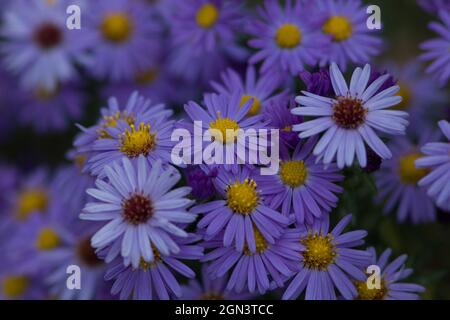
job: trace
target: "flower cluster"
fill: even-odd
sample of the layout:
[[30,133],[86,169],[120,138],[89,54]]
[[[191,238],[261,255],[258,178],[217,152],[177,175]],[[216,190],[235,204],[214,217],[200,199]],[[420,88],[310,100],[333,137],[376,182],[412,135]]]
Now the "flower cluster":
[[[19,0],[0,2],[0,227],[0,249],[4,253],[0,267],[0,299],[252,299],[267,297],[282,299],[331,300],[420,299],[425,287],[403,281],[412,274],[404,254],[388,263],[392,251],[412,251],[414,263],[424,248],[406,244],[401,240],[415,237],[417,223],[445,228],[445,214],[450,212],[450,123],[445,109],[448,95],[444,88],[450,80],[450,10],[448,1],[418,1],[415,10],[426,10],[440,20],[429,24],[438,37],[416,45],[424,51],[404,64],[374,61],[393,44],[377,30],[368,29],[366,8],[361,0],[269,0],[253,1],[219,0],[150,1],[138,0]],[[67,27],[67,6],[77,5],[82,15],[81,28]],[[174,152],[182,143],[175,132],[183,132],[192,138],[181,159],[186,162],[175,161]],[[66,286],[69,267],[81,273],[81,290],[71,290]],[[390,245],[378,258],[374,247],[364,247],[367,237],[377,247]],[[370,285],[374,265],[380,270],[375,288]],[[396,224],[409,231],[414,235],[403,238]],[[421,242],[432,242],[429,229]],[[424,267],[423,276],[435,274]],[[430,284],[421,277],[412,281]]]

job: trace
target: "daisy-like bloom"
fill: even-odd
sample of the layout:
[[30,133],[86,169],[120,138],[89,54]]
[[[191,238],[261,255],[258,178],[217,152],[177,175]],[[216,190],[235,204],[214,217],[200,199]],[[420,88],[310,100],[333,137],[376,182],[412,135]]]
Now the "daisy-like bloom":
[[[203,102],[207,110],[195,102],[191,101],[187,103],[184,107],[186,113],[192,121],[202,121],[202,130],[193,130],[192,126],[188,125],[188,130],[192,130],[193,139],[199,139],[203,142],[203,135],[208,131],[213,139],[221,142],[225,145],[233,144],[233,152],[234,159],[227,159],[226,146],[223,149],[223,161],[229,164],[233,160],[235,165],[239,160],[246,160],[244,159],[238,159],[238,148],[244,148],[246,154],[254,152],[265,145],[267,145],[267,141],[261,137],[257,137],[260,145],[256,146],[252,141],[246,141],[254,139],[238,139],[239,135],[240,129],[254,129],[257,135],[258,130],[266,127],[267,123],[264,124],[262,114],[246,117],[251,109],[254,100],[250,99],[241,105],[241,95],[238,91],[230,95],[226,94],[205,94]],[[204,141],[202,148],[191,148],[195,160],[199,153],[203,153],[204,148],[212,143]],[[212,159],[203,158],[206,163]],[[250,132],[246,135],[254,137]]]
[[402,223],[409,219],[414,223],[421,223],[434,221],[436,217],[436,211],[432,199],[427,195],[426,188],[418,186],[418,182],[430,172],[425,168],[419,168],[415,166],[415,161],[423,156],[420,149],[425,143],[433,139],[433,135],[428,132],[422,132],[418,144],[414,143],[412,133],[407,137],[398,137],[390,142],[389,146],[393,151],[393,155],[392,159],[384,161],[380,169],[375,175],[377,187],[379,191],[377,198],[378,201],[386,200],[384,210],[386,214],[391,212],[396,208],[397,217],[398,221]]
[[329,43],[327,37],[317,30],[317,25],[311,24],[308,17],[309,13],[300,0],[288,1],[283,8],[278,0],[266,0],[263,7],[258,10],[259,18],[249,23],[248,30],[252,38],[248,43],[249,46],[258,50],[249,60],[251,64],[262,62],[261,72],[265,74],[269,72],[284,73],[288,72],[292,75],[296,75],[308,65],[312,66],[317,63],[320,55],[324,53],[323,50]]
[[292,131],[293,125],[302,122],[303,118],[292,114],[291,110],[295,107],[295,101],[291,98],[285,99],[271,102],[263,111],[263,120],[269,122],[268,126],[279,130],[279,150],[281,158],[289,155],[290,150],[292,150],[296,147],[300,140],[297,133]]
[[[104,262],[98,258],[96,253],[90,242],[92,234],[92,227],[86,229],[86,222],[78,223],[65,234],[66,240],[65,244],[46,253],[44,257],[48,271],[44,281],[49,287],[49,292],[60,299],[65,300],[77,299],[82,300],[92,299],[96,296],[97,290],[101,287],[104,280],[103,277],[106,270]],[[82,271],[81,284],[80,290],[71,290],[66,287],[67,273],[67,266],[74,265],[79,266]]]
[[138,300],[167,300],[173,298],[180,298],[182,294],[182,289],[174,275],[173,271],[187,278],[194,278],[196,273],[180,260],[199,260],[203,255],[203,247],[192,243],[197,241],[198,237],[189,234],[188,238],[173,238],[180,250],[179,253],[170,255],[164,254],[153,245],[146,244],[154,257],[153,262],[146,262],[144,257],[141,258],[137,266],[124,266],[122,259],[118,259],[113,262],[109,268],[105,276],[105,280],[115,280],[110,292],[115,295],[119,294],[121,300],[131,299]]
[[69,30],[66,25],[67,14],[66,9],[73,1],[62,0],[58,1],[26,0],[19,0],[14,2],[3,13],[3,24],[0,33],[6,40],[2,45],[2,51],[5,56],[4,61],[6,67],[19,76],[23,85],[29,88],[41,87],[47,90],[54,90],[62,82],[74,78],[76,71],[73,62],[82,62],[86,60],[86,53],[89,43],[81,30]]
[[354,249],[364,243],[363,239],[367,234],[365,230],[360,230],[342,233],[344,229],[351,220],[351,215],[346,215],[329,233],[329,220],[327,216],[320,220],[317,219],[311,227],[304,228],[299,241],[302,247],[298,263],[300,264],[297,273],[283,295],[283,299],[295,299],[306,290],[305,298],[308,300],[336,300],[336,288],[345,299],[354,299],[357,295],[357,290],[352,281],[357,280],[362,281],[366,279],[366,275],[362,270],[370,261],[371,257],[370,253],[364,250]]
[[275,94],[280,85],[279,81],[273,79],[273,75],[266,75],[260,76],[258,80],[254,66],[249,66],[247,69],[245,79],[245,84],[244,82],[236,71],[229,69],[226,72],[222,73],[222,82],[220,83],[212,81],[212,87],[220,94],[227,94],[231,96],[237,92],[241,93],[240,107],[253,98],[253,102],[247,116],[253,116],[263,112],[267,105],[283,99],[284,101],[287,96],[287,90],[280,93]]
[[46,298],[44,289],[39,282],[39,278],[26,274],[15,271],[13,266],[7,262],[3,260],[0,269],[0,300],[37,300]]
[[383,84],[390,76],[386,74],[380,77],[368,86],[368,82],[371,74],[371,67],[367,64],[364,69],[356,68],[351,79],[349,87],[337,65],[333,63],[330,67],[330,72],[333,88],[335,92],[335,98],[329,98],[302,91],[303,95],[296,97],[296,101],[301,106],[292,110],[294,114],[305,116],[313,116],[319,118],[310,121],[306,121],[293,127],[293,131],[300,131],[299,138],[305,138],[325,132],[320,139],[314,149],[313,154],[323,159],[325,164],[330,164],[336,157],[338,167],[351,166],[356,156],[362,168],[367,165],[367,157],[365,147],[365,143],[384,160],[392,156],[391,152],[375,131],[392,135],[403,135],[408,124],[406,112],[397,110],[385,110],[402,102],[402,97],[394,95],[400,90],[397,85],[384,90],[380,93],[376,93]]
[[386,249],[377,260],[376,250],[372,247],[368,249],[368,251],[372,257],[369,265],[375,265],[379,267],[381,271],[380,278],[380,288],[369,288],[366,280],[356,282],[356,286],[358,293],[357,300],[416,300],[420,299],[418,294],[425,291],[424,287],[416,284],[399,282],[403,280],[412,274],[413,270],[405,267],[404,264],[406,262],[407,256],[405,255],[399,256],[390,263],[388,261],[391,254],[391,249]]
[[261,195],[272,209],[280,210],[283,215],[288,216],[293,213],[298,224],[312,224],[315,219],[319,219],[337,205],[338,198],[334,193],[341,193],[344,189],[334,183],[343,180],[344,176],[341,175],[336,165],[332,164],[325,168],[323,164],[316,161],[316,157],[311,154],[312,149],[317,140],[313,138],[305,143],[299,143],[293,152],[292,156],[281,160],[278,173],[275,175],[258,176],[255,181],[260,187],[261,191]]
[[150,243],[164,255],[180,252],[180,248],[174,240],[172,236],[186,237],[187,233],[175,224],[180,223],[190,223],[195,219],[195,215],[185,210],[193,202],[185,197],[192,190],[188,187],[182,187],[171,190],[180,179],[180,174],[171,166],[164,170],[161,166],[161,162],[157,161],[151,168],[142,154],[134,164],[125,156],[121,162],[116,162],[111,166],[106,166],[105,171],[108,182],[100,179],[96,179],[96,188],[87,189],[87,193],[99,201],[88,203],[80,215],[81,219],[96,221],[109,221],[92,238],[92,246],[96,248],[102,248],[111,244],[115,241],[120,244],[116,253],[120,253],[125,260],[126,265],[131,262],[134,268],[138,267],[141,257],[148,263],[154,262],[156,258],[150,247]]
[[430,13],[431,13],[435,14],[441,10],[450,10],[450,0],[417,0],[417,2],[422,8]]
[[139,72],[153,65],[160,52],[158,42],[160,38],[161,28],[156,19],[154,10],[140,1],[114,0],[108,2],[96,1],[90,4],[86,20],[86,29],[92,33],[91,62],[87,65],[89,70],[93,75],[102,79],[106,78],[113,81],[130,80]]
[[229,279],[228,275],[212,279],[211,275],[208,271],[208,265],[203,263],[201,271],[201,281],[196,279],[190,280],[188,284],[182,286],[182,294],[181,299],[186,300],[247,300],[255,298],[255,295],[248,292],[238,293],[226,289],[227,283]]
[[219,167],[217,176],[214,180],[215,187],[221,199],[198,205],[190,209],[192,213],[205,215],[196,226],[201,229],[205,229],[205,238],[208,240],[220,234],[222,237],[223,245],[227,247],[234,245],[237,251],[241,251],[247,248],[253,253],[257,251],[257,242],[255,241],[254,228],[258,228],[259,235],[266,241],[271,244],[275,243],[276,239],[282,235],[289,220],[278,212],[272,209],[263,202],[261,186],[254,180],[255,173],[255,169],[246,166],[238,167],[239,170],[235,173],[222,167]]
[[220,71],[225,69],[231,61],[244,61],[247,56],[246,50],[240,47],[237,42],[237,36],[241,23],[240,4],[235,1],[225,0],[186,0],[176,3],[176,8],[167,19],[172,37],[171,54],[169,58],[169,68],[173,74],[190,82],[198,82],[207,83],[218,76]]
[[432,22],[428,25],[430,29],[438,34],[438,37],[428,40],[421,44],[421,48],[427,52],[420,56],[422,60],[432,62],[425,71],[430,74],[438,81],[441,86],[444,86],[450,78],[450,52],[449,48],[450,36],[450,11],[442,10],[438,12],[442,23]]
[[374,31],[368,29],[366,24],[367,20],[366,6],[364,6],[361,0],[320,0],[313,1],[319,16],[324,18],[320,20],[322,32],[326,35],[331,38],[331,46],[321,57],[320,65],[325,66],[332,62],[337,63],[342,70],[346,70],[349,63],[358,64],[368,63],[372,58],[380,53],[382,46],[382,40],[372,34]]
[[283,286],[286,279],[293,275],[295,270],[295,263],[300,253],[301,245],[299,241],[300,231],[297,229],[287,229],[283,230],[282,236],[273,243],[267,242],[256,226],[252,235],[256,244],[256,251],[252,252],[246,245],[243,251],[232,247],[223,247],[221,236],[205,243],[206,247],[213,250],[206,254],[202,261],[211,261],[208,270],[211,275],[212,279],[220,278],[230,272],[230,277],[227,284],[226,289],[238,292],[247,291],[254,293],[264,294],[268,290]]
[[65,86],[55,88],[51,90],[40,88],[18,92],[20,95],[21,102],[19,119],[24,124],[29,125],[36,131],[40,133],[47,132],[56,132],[65,130],[71,125],[74,120],[78,120],[82,115],[83,111],[84,99],[83,94],[80,89],[72,85],[63,85]]
[[98,124],[89,128],[80,127],[84,132],[75,140],[75,146],[79,152],[88,154],[88,159],[85,167],[95,176],[104,175],[104,167],[124,157],[135,160],[141,155],[145,156],[150,164],[160,159],[165,163],[169,163],[172,147],[171,136],[174,123],[170,118],[173,112],[166,109],[163,104],[152,105],[150,100],[134,92],[123,109],[119,105],[116,98],[110,98],[108,108],[102,109],[102,118]]
[[428,195],[435,199],[437,205],[444,210],[450,211],[450,122],[443,120],[439,122],[439,126],[445,136],[448,140],[448,142],[431,142],[422,147],[421,151],[425,156],[415,161],[417,167],[421,170],[428,169],[430,172],[419,181],[419,185],[428,188]]

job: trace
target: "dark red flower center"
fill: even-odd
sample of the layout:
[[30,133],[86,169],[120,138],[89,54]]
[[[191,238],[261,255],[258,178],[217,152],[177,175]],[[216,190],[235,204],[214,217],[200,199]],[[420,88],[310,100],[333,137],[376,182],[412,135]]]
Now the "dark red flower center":
[[41,48],[46,49],[50,49],[56,46],[62,42],[63,36],[62,32],[58,26],[52,23],[44,23],[37,28],[34,34],[34,40]]
[[122,205],[123,209],[123,213],[125,220],[131,224],[136,225],[144,223],[153,216],[154,212],[153,205],[149,198],[139,193],[135,193],[129,198],[124,201]]
[[336,102],[333,106],[333,113],[332,118],[336,124],[342,128],[347,129],[355,129],[364,123],[367,113],[367,109],[364,108],[361,100],[348,97],[338,97]]

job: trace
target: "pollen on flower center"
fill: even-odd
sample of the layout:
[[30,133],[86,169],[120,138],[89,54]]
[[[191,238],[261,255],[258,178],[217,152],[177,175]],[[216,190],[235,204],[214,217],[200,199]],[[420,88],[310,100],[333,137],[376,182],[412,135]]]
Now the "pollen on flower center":
[[261,104],[260,100],[256,97],[252,95],[243,95],[240,102],[240,107],[241,107],[245,104],[252,99],[253,99],[253,101],[251,107],[246,115],[253,116],[258,114],[260,110]]
[[2,287],[2,291],[4,296],[8,298],[17,298],[23,295],[28,287],[29,283],[29,281],[27,277],[23,276],[8,276],[3,280]]
[[368,111],[364,108],[361,100],[348,97],[341,96],[337,98],[337,102],[333,106],[333,113],[332,118],[336,124],[342,128],[347,129],[355,129],[364,123]]
[[219,11],[217,7],[213,4],[211,3],[205,3],[204,5],[200,7],[196,14],[196,21],[197,25],[201,27],[206,29],[210,28],[215,25],[218,19],[219,15]]
[[327,34],[331,35],[336,42],[344,41],[351,37],[353,31],[353,27],[350,21],[346,17],[342,16],[333,16],[326,21],[323,27],[323,31]]
[[336,255],[336,250],[331,237],[328,233],[326,236],[319,235],[317,232],[313,234],[309,234],[305,239],[301,240],[301,244],[305,246],[305,250],[302,254],[304,259],[304,263],[308,268],[313,269],[324,270],[333,262]]
[[256,189],[257,186],[255,181],[247,178],[242,183],[237,181],[233,184],[228,185],[226,192],[227,198],[227,204],[234,212],[239,213],[245,215],[251,214],[259,204],[259,195]]
[[42,24],[38,26],[33,35],[34,41],[43,49],[47,50],[53,48],[57,46],[62,42],[63,38],[63,34],[59,27],[51,22],[47,22]]
[[237,122],[227,117],[222,119],[219,111],[218,118],[210,123],[211,136],[225,144],[226,143],[232,143],[236,141],[238,131],[240,128]]
[[275,38],[277,44],[280,48],[291,49],[297,47],[301,43],[302,37],[302,33],[298,26],[290,23],[286,23],[279,27],[276,33]]
[[36,240],[36,247],[40,250],[45,251],[54,249],[59,246],[61,241],[59,235],[53,229],[49,227],[45,227],[40,231]]
[[78,244],[76,248],[76,253],[79,258],[85,265],[90,266],[92,267],[97,266],[102,264],[102,260],[99,259],[96,254],[94,249],[91,245],[90,238],[88,237],[83,239],[78,243]]
[[281,162],[279,175],[281,179],[284,184],[294,188],[298,187],[304,184],[307,178],[308,174],[307,168],[304,161],[298,160],[293,160],[289,161],[285,161]]
[[131,35],[133,28],[133,24],[128,14],[124,13],[111,13],[105,17],[101,25],[101,30],[104,37],[108,40],[115,43],[121,43],[127,41]]
[[414,161],[423,156],[419,152],[415,152],[404,156],[400,158],[399,163],[399,173],[400,179],[403,183],[408,184],[415,184],[425,176],[428,174],[429,170],[425,168],[417,168]]
[[388,290],[387,289],[384,279],[381,279],[380,283],[380,287],[379,289],[375,288],[369,288],[366,281],[356,281],[355,284],[358,293],[357,300],[382,300],[385,296]]
[[152,201],[147,197],[139,193],[134,193],[127,199],[123,201],[122,205],[124,218],[127,222],[131,224],[136,225],[147,222],[154,214],[154,210]]
[[[267,242],[259,230],[254,226],[253,225],[253,230],[256,247],[256,251],[258,254],[262,253],[268,248],[268,244]],[[254,255],[253,254],[249,249],[246,243],[244,246],[244,254],[248,256]]]
[[115,114],[108,116],[103,116],[103,120],[102,127],[101,129],[97,130],[98,136],[99,139],[103,139],[112,138],[109,133],[108,134],[107,128],[116,128],[118,124],[117,121],[122,120],[126,121],[129,126],[133,125],[135,121],[135,117],[132,115],[128,115],[125,111],[119,112],[121,111],[117,111]]
[[409,87],[405,84],[399,84],[400,89],[397,94],[398,96],[402,97],[402,101],[393,108],[397,109],[401,109],[403,110],[407,108],[408,107],[411,100],[411,91]]
[[149,124],[145,125],[145,124],[141,122],[137,131],[134,125],[130,125],[131,131],[127,129],[125,133],[123,133],[120,139],[120,151],[126,155],[130,158],[134,158],[140,155],[144,155],[146,156],[155,148],[156,144],[156,134],[151,132]]
[[29,215],[31,213],[35,211],[45,211],[48,205],[48,197],[47,193],[43,190],[37,189],[29,189],[31,190],[26,190],[22,192],[19,196],[18,203],[18,209],[17,216],[19,220],[25,220]]
[[161,256],[161,255],[154,245],[152,244],[151,246],[154,258],[154,260],[150,262],[146,261],[141,257],[140,259],[139,266],[142,270],[147,271],[151,268],[156,266],[157,264],[158,263],[162,261]]

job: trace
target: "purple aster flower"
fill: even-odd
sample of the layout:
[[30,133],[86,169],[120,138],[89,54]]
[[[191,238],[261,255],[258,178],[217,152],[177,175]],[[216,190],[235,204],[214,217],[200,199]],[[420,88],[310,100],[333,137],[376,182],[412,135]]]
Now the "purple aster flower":
[[107,2],[97,1],[90,3],[86,24],[86,29],[92,33],[90,39],[92,43],[91,54],[91,60],[87,65],[88,69],[96,77],[109,79],[113,81],[130,80],[137,74],[145,70],[154,64],[160,52],[159,40],[161,31],[161,27],[155,17],[155,13],[151,7],[147,6],[141,1],[113,0]]
[[317,163],[316,158],[311,152],[317,140],[313,138],[305,143],[299,143],[293,152],[292,157],[285,158],[280,163],[279,170],[276,175],[257,176],[256,181],[257,185],[260,186],[261,194],[265,201],[272,208],[276,210],[280,210],[283,215],[288,216],[293,213],[298,224],[312,224],[315,219],[319,219],[325,214],[329,213],[337,204],[338,198],[334,193],[340,193],[344,190],[334,183],[343,180],[344,176],[341,175],[336,165],[332,164],[326,167],[321,163]]
[[4,261],[2,261],[2,265],[0,269],[0,300],[33,300],[42,299],[46,298],[44,289],[38,277],[34,277],[30,275],[21,273],[15,271],[13,267]]
[[246,246],[252,252],[256,252],[257,248],[254,233],[254,225],[258,228],[261,236],[270,244],[275,243],[276,239],[280,237],[289,221],[287,217],[272,209],[263,202],[261,186],[254,180],[255,174],[254,169],[246,166],[238,167],[238,171],[235,173],[219,166],[217,177],[213,180],[217,192],[221,197],[221,199],[198,205],[190,209],[192,213],[205,215],[198,223],[198,228],[205,229],[205,238],[208,240],[220,234],[222,235],[223,246],[227,247],[234,245],[237,251],[242,251]]
[[320,66],[325,66],[332,62],[337,63],[342,70],[346,70],[349,63],[358,64],[365,64],[372,60],[372,58],[380,53],[382,46],[382,40],[371,34],[375,31],[368,29],[366,24],[367,20],[366,6],[359,0],[338,1],[334,0],[319,0],[314,2],[319,16],[323,16],[323,19],[319,19],[323,34],[328,35],[331,39],[331,46],[321,57]]
[[188,186],[192,188],[191,194],[197,199],[202,200],[206,200],[214,195],[215,195],[213,180],[217,175],[217,168],[213,168],[210,170],[204,170],[201,166],[197,166],[187,170],[186,175],[186,182]]
[[2,45],[2,51],[5,56],[4,61],[6,67],[19,76],[23,85],[29,88],[41,87],[47,90],[54,90],[59,84],[75,77],[76,71],[73,62],[82,62],[86,60],[86,50],[89,44],[81,30],[69,30],[66,26],[66,9],[73,1],[63,0],[59,1],[25,0],[17,0],[3,12],[4,22],[0,32],[6,40]]
[[261,75],[258,80],[254,66],[249,66],[246,71],[245,82],[244,82],[236,71],[229,69],[226,72],[222,73],[222,83],[212,81],[212,87],[220,94],[227,94],[231,96],[239,91],[241,95],[240,107],[251,99],[254,99],[247,116],[253,116],[263,112],[268,105],[287,98],[287,89],[279,93],[275,93],[278,89],[280,85],[280,81],[274,80],[272,75]]
[[426,144],[421,150],[425,156],[419,159],[415,163],[419,170],[432,170],[428,174],[419,181],[419,186],[428,188],[428,195],[435,199],[437,205],[443,209],[443,210],[450,211],[450,122],[443,120],[439,122],[439,126],[448,141],[447,143],[433,142]]
[[287,72],[292,75],[296,75],[305,68],[306,65],[313,66],[317,63],[320,55],[324,53],[324,49],[329,43],[327,37],[317,30],[317,25],[311,24],[308,11],[301,1],[288,1],[284,7],[276,0],[268,0],[264,2],[264,6],[258,9],[259,18],[249,23],[248,30],[252,38],[248,43],[250,47],[259,50],[250,58],[249,62],[253,64],[263,61],[260,72],[280,75]]
[[323,159],[325,164],[330,164],[336,157],[338,167],[351,166],[356,155],[361,166],[366,168],[367,162],[365,143],[383,159],[391,158],[391,152],[377,135],[376,131],[393,135],[403,135],[409,122],[405,119],[408,115],[406,112],[397,110],[385,110],[403,101],[401,97],[395,95],[399,90],[398,86],[391,87],[379,93],[375,94],[388,78],[388,74],[382,76],[368,86],[368,82],[371,74],[371,67],[367,64],[364,69],[356,68],[351,79],[349,87],[337,65],[333,63],[330,68],[330,73],[333,87],[336,96],[334,99],[320,96],[304,91],[302,96],[297,96],[296,100],[301,106],[292,110],[293,114],[318,117],[314,120],[304,122],[293,127],[293,131],[300,131],[300,138],[305,138],[325,132],[315,147],[313,153]]
[[171,72],[175,75],[192,82],[199,81],[205,83],[217,77],[220,71],[225,69],[230,61],[243,61],[247,56],[247,52],[237,44],[237,31],[241,24],[240,6],[236,1],[222,0],[185,0],[176,4],[177,7],[168,18],[173,42],[169,62]]
[[39,88],[29,91],[23,91],[19,92],[21,101],[21,108],[19,118],[22,123],[32,126],[35,131],[42,133],[42,132],[61,131],[66,129],[71,125],[73,120],[78,120],[81,116],[83,112],[84,98],[82,93],[79,89],[72,85],[65,85],[52,90],[48,90],[43,88]]
[[390,75],[387,79],[383,84],[376,92],[376,94],[377,94],[393,86],[397,85],[398,80],[396,79],[391,75],[389,73],[387,70],[381,71],[375,69],[371,71],[371,75],[368,82],[369,86],[371,84],[375,81],[382,76],[386,75]]
[[416,168],[415,161],[422,156],[420,149],[424,144],[432,139],[434,134],[427,132],[421,132],[420,138],[418,144],[414,143],[412,133],[405,137],[398,137],[391,141],[389,146],[393,153],[392,159],[384,161],[379,171],[375,176],[377,185],[379,192],[377,196],[378,201],[386,200],[384,208],[385,213],[389,213],[396,209],[397,217],[398,221],[402,223],[409,219],[414,223],[422,223],[436,220],[436,211],[432,199],[428,196],[425,188],[417,185],[418,181],[428,174],[428,169]]
[[180,260],[199,260],[203,255],[203,248],[192,243],[198,240],[196,236],[189,235],[189,237],[184,239],[178,238],[173,238],[180,250],[177,254],[166,255],[161,252],[153,245],[146,244],[154,257],[153,262],[146,262],[144,257],[141,257],[137,266],[124,266],[122,259],[116,259],[109,268],[105,276],[105,280],[115,280],[111,290],[112,295],[118,294],[121,300],[131,299],[140,300],[167,300],[171,298],[179,298],[182,294],[182,290],[178,282],[173,273],[173,271],[187,278],[194,278],[196,273]]
[[206,243],[205,246],[212,249],[203,259],[203,261],[211,261],[208,270],[211,275],[212,279],[219,278],[230,272],[231,274],[226,287],[227,290],[234,290],[238,292],[247,291],[253,293],[257,291],[262,294],[271,289],[282,287],[287,278],[293,275],[295,263],[300,254],[301,245],[299,241],[300,231],[297,229],[284,229],[280,238],[271,243],[266,240],[257,227],[253,227],[254,231],[252,233],[253,240],[256,244],[256,251],[252,252],[246,245],[243,251],[232,247],[223,247],[221,236]]
[[6,163],[0,163],[0,177],[2,177],[0,180],[0,190],[3,190],[0,194],[0,211],[2,215],[5,209],[6,209],[8,201],[8,196],[12,194],[16,188],[18,184],[19,180],[19,173],[17,168],[13,166]]
[[[258,138],[257,147],[252,141],[246,142],[254,139],[239,139],[241,129],[246,130],[252,128],[257,135],[258,130],[266,127],[266,123],[262,122],[263,118],[261,114],[253,116],[246,117],[250,110],[254,100],[250,99],[241,105],[241,95],[238,91],[231,95],[225,94],[204,94],[204,102],[206,109],[192,101],[188,102],[184,107],[186,113],[192,121],[201,121],[202,128],[195,130],[195,125],[186,124],[187,128],[192,131],[193,139],[199,139],[203,141],[203,135],[210,133],[211,137],[227,146],[223,148],[222,160],[227,163],[227,167],[233,160],[234,164],[244,159],[239,158],[238,147],[243,148],[246,155],[267,145],[267,140],[248,133],[247,137]],[[193,148],[192,152],[195,160],[200,152],[203,153],[204,148],[212,143],[204,141],[202,148]],[[233,154],[234,158],[230,159],[226,151],[227,147],[233,144]],[[205,158],[204,157],[203,162],[208,163],[215,159]],[[186,158],[193,155],[182,155]]]
[[201,281],[196,279],[190,280],[188,284],[181,287],[183,293],[180,299],[191,300],[248,300],[253,299],[257,296],[248,292],[238,293],[226,289],[229,278],[229,276],[227,275],[213,279],[208,271],[208,265],[203,263],[201,271]]
[[433,22],[429,24],[429,28],[440,36],[432,39],[421,44],[421,48],[427,52],[420,56],[422,60],[432,62],[428,68],[426,69],[427,73],[432,74],[442,87],[448,82],[450,75],[450,53],[449,49],[450,33],[450,11],[441,10],[439,12],[439,16],[443,23]]
[[450,0],[417,0],[417,2],[422,8],[430,13],[434,13],[433,14],[437,13],[441,10],[450,10]]
[[368,250],[372,257],[370,264],[378,266],[381,270],[380,288],[369,288],[367,285],[367,280],[359,281],[356,282],[356,286],[358,293],[357,300],[416,300],[420,299],[418,293],[425,291],[425,288],[417,284],[398,282],[403,280],[413,273],[413,269],[405,268],[404,264],[408,256],[404,255],[398,257],[388,264],[388,260],[392,250],[386,249],[377,260],[375,248],[371,247]]
[[327,215],[321,220],[317,219],[311,227],[304,228],[299,241],[302,246],[299,262],[299,267],[294,278],[287,288],[282,299],[295,299],[306,290],[305,299],[310,300],[336,300],[336,288],[345,299],[354,299],[357,295],[357,290],[352,281],[357,280],[362,281],[366,279],[366,274],[361,270],[370,262],[371,254],[364,250],[355,249],[353,248],[364,244],[363,238],[367,235],[367,231],[361,230],[342,233],[344,229],[351,220],[351,215],[346,215],[329,233],[329,220]]
[[317,72],[311,73],[306,70],[300,71],[300,77],[302,81],[306,86],[306,91],[321,96],[330,97],[330,98],[334,96],[334,91],[332,86],[331,79],[328,69],[322,68]]
[[189,223],[194,221],[196,216],[185,209],[193,202],[185,197],[192,190],[188,187],[182,187],[171,190],[180,179],[180,174],[171,166],[164,170],[158,160],[151,168],[142,154],[134,165],[128,158],[123,157],[121,162],[116,162],[111,166],[105,166],[105,172],[109,182],[100,179],[96,179],[96,188],[87,189],[87,193],[99,201],[88,203],[80,215],[81,219],[96,221],[107,221],[106,225],[99,230],[92,238],[92,246],[96,248],[102,248],[111,244],[115,241],[118,242],[116,255],[120,253],[125,260],[125,266],[131,262],[134,268],[138,267],[141,257],[148,263],[155,262],[155,256],[150,248],[149,243],[155,246],[158,251],[165,255],[180,252],[180,248],[174,240],[172,236],[187,237],[187,233],[175,224],[180,223]]
[[135,160],[138,156],[143,155],[152,163],[159,159],[167,164],[171,159],[172,144],[171,137],[174,121],[169,119],[173,112],[166,109],[163,104],[152,105],[150,100],[134,92],[123,109],[119,105],[116,98],[110,98],[108,108],[102,109],[102,118],[98,124],[89,128],[80,127],[84,132],[75,140],[75,146],[79,152],[88,154],[88,159],[86,165],[87,169],[94,175],[104,175],[103,168],[124,157]]

